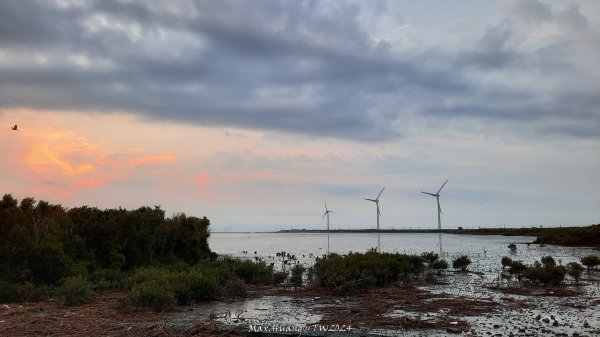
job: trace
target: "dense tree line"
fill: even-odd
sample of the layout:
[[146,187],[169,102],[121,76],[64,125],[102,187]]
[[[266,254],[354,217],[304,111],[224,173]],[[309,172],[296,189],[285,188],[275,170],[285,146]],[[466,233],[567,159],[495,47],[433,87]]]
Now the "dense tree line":
[[44,201],[37,201],[32,198],[25,198],[19,201],[6,193],[0,202],[0,281],[14,283],[55,284],[65,277],[73,275],[85,275],[101,269],[110,269],[122,271],[130,271],[142,266],[182,263],[191,265],[212,256],[208,246],[209,222],[207,218],[188,217],[184,214],[178,214],[166,219],[164,212],[159,206],[152,207],[141,207],[135,210],[117,209],[101,209],[86,206],[73,208],[67,208]]

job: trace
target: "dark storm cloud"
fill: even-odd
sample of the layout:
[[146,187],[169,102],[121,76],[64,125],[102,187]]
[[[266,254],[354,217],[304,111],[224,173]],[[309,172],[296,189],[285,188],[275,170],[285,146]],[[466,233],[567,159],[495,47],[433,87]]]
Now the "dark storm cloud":
[[[479,76],[491,71],[511,71],[524,68],[522,60],[528,57],[514,50],[509,43],[514,34],[513,26],[505,22],[489,28],[475,44],[455,53],[427,49],[416,56],[398,54],[385,42],[376,42],[359,24],[361,8],[347,3],[300,1],[283,2],[267,1],[255,2],[195,1],[189,8],[152,5],[148,2],[129,2],[101,0],[78,6],[59,6],[47,1],[0,1],[0,47],[13,64],[4,66],[0,60],[0,107],[26,107],[91,111],[131,111],[148,118],[212,125],[225,125],[367,141],[381,141],[401,136],[402,121],[410,117],[536,120],[564,115],[556,109],[574,102],[557,97],[539,104],[534,92],[512,89],[478,80]],[[592,102],[583,99],[569,116],[580,121],[597,121],[598,113]],[[551,19],[540,5],[531,0],[515,10],[537,22]],[[565,25],[577,28],[578,8],[572,7],[563,13]],[[35,54],[46,58],[45,62],[35,63]],[[88,63],[78,66],[73,62],[79,57]],[[570,123],[569,133],[579,123]]]

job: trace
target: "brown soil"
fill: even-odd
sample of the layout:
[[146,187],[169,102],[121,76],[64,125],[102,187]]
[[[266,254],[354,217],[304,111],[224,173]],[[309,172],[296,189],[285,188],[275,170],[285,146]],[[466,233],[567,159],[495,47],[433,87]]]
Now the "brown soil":
[[[464,320],[456,317],[480,314],[493,311],[498,305],[491,301],[474,300],[452,297],[445,294],[433,294],[415,287],[404,287],[402,288],[388,288],[376,290],[357,296],[359,302],[353,305],[348,303],[337,306],[322,307],[314,310],[324,315],[320,324],[329,325],[339,325],[343,324],[350,325],[354,328],[367,329],[379,328],[396,329],[446,329],[456,331],[464,331],[469,329],[469,324]],[[386,315],[395,310],[401,310],[423,314],[418,317],[391,317]],[[437,314],[445,310],[440,316],[432,317],[425,315],[429,313]]]
[[168,326],[165,320],[169,317],[169,313],[161,313],[146,309],[133,310],[124,308],[119,302],[125,295],[121,293],[112,293],[98,296],[95,303],[73,307],[67,307],[53,301],[33,303],[10,304],[0,307],[0,336],[28,337],[33,336],[160,336],[168,337],[183,336],[214,336],[237,337],[241,336],[234,333],[220,330],[211,322],[201,322],[188,331],[181,331]]

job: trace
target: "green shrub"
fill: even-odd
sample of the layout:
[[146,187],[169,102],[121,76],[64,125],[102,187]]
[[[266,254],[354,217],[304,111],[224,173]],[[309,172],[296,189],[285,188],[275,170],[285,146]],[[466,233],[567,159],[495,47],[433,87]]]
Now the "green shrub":
[[516,260],[512,261],[511,261],[509,265],[511,275],[512,274],[517,275],[517,278],[520,280],[524,271],[527,270],[527,266],[521,261]]
[[535,266],[527,269],[523,274],[525,278],[534,284],[553,285],[559,285],[563,280],[567,269],[563,266],[553,266],[535,267]]
[[229,259],[222,260],[222,265],[227,267],[234,275],[243,280],[246,284],[268,285],[273,283],[273,265],[267,265],[261,261],[256,262],[248,260]]
[[126,282],[131,291],[137,286],[142,284],[151,283],[160,284],[163,289],[173,294],[178,305],[185,305],[197,301],[203,301],[215,299],[221,294],[221,287],[219,286],[218,275],[219,267],[211,268],[207,266],[199,266],[194,268],[186,268],[189,270],[175,271],[171,271],[161,268],[141,268],[128,278]]
[[303,282],[303,274],[305,270],[305,268],[300,264],[296,264],[291,270],[290,283],[295,287],[301,287]]
[[247,293],[246,287],[245,283],[241,280],[236,278],[232,279],[231,279],[225,283],[223,290],[224,294],[227,298],[242,298],[246,297]]
[[600,263],[600,257],[595,255],[587,255],[589,256],[582,257],[581,260],[581,264],[582,264],[587,267],[588,270],[595,270]]
[[105,290],[120,289],[124,287],[125,280],[126,276],[125,273],[118,270],[110,269],[99,269],[90,274],[90,279],[94,284],[94,288],[97,290]]
[[503,270],[512,263],[512,259],[510,257],[506,256],[504,256],[503,258],[502,256],[501,262],[503,269]]
[[194,275],[190,277],[188,285],[190,290],[191,299],[194,301],[205,301],[214,299],[218,297],[221,291],[218,281],[214,275]]
[[11,303],[22,302],[26,300],[23,295],[20,284],[16,284],[10,283],[0,280],[0,303]]
[[29,282],[21,284],[22,283],[11,283],[0,280],[0,303],[14,303],[30,301],[37,301],[41,299],[51,297],[53,294],[53,289],[49,286],[36,286]]
[[567,274],[574,279],[577,284],[584,270],[582,265],[576,262],[571,262],[567,264]]
[[92,303],[94,298],[93,284],[86,279],[80,276],[70,277],[65,279],[62,285],[58,290],[57,293],[64,301],[65,305],[70,306],[75,306],[83,304]]
[[441,275],[444,270],[448,268],[448,266],[449,266],[447,261],[443,259],[441,259],[433,262],[430,266],[430,267],[436,271],[438,275]]
[[471,261],[469,257],[465,255],[463,255],[458,257],[453,260],[453,268],[458,269],[459,269],[464,272],[467,271],[468,266],[471,264]]
[[553,257],[551,256],[545,256],[541,258],[541,263],[542,263],[544,267],[549,267],[556,266],[556,263]]
[[28,262],[30,270],[31,281],[36,285],[43,284],[56,284],[64,277],[68,275],[71,264],[67,256],[63,250],[61,244],[46,242],[39,245],[32,249],[28,258]]
[[288,276],[288,272],[284,271],[280,271],[278,272],[274,272],[273,275],[273,284],[278,285],[282,284],[287,280]]
[[512,243],[508,245],[508,247],[512,253],[515,253],[517,251],[517,247],[515,243]]
[[177,302],[175,293],[170,289],[169,285],[166,284],[157,280],[152,280],[134,285],[127,297],[129,302],[134,305],[142,307],[150,307],[157,311],[162,311],[171,309],[175,306]]
[[547,285],[556,285],[561,284],[564,279],[567,270],[564,266],[555,264],[554,259],[550,256],[545,256],[541,258],[542,263],[536,261],[532,266],[528,267],[524,270],[522,274],[525,279],[534,284]]
[[424,259],[416,255],[381,253],[374,251],[369,251],[365,253],[350,253],[344,256],[336,254],[331,254],[318,259],[313,268],[313,273],[316,281],[321,286],[333,289],[336,293],[345,294],[360,292],[373,287],[381,287],[397,281],[409,282],[411,277],[419,276],[424,269]]
[[425,252],[421,254],[421,256],[426,263],[431,267],[431,266],[434,262],[438,260],[439,256],[438,254],[432,251],[433,252]]

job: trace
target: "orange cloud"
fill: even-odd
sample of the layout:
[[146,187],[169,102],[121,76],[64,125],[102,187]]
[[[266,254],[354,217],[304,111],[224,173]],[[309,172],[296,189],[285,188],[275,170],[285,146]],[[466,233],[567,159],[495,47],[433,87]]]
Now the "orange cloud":
[[101,143],[96,143],[91,141],[75,131],[62,129],[30,129],[22,133],[25,149],[22,159],[28,179],[37,184],[38,189],[44,190],[60,197],[67,197],[82,189],[97,188],[105,186],[113,181],[123,178],[131,174],[140,166],[152,165],[174,161],[175,157],[171,153],[149,154],[140,154],[141,150],[133,151],[121,151],[104,147]]

